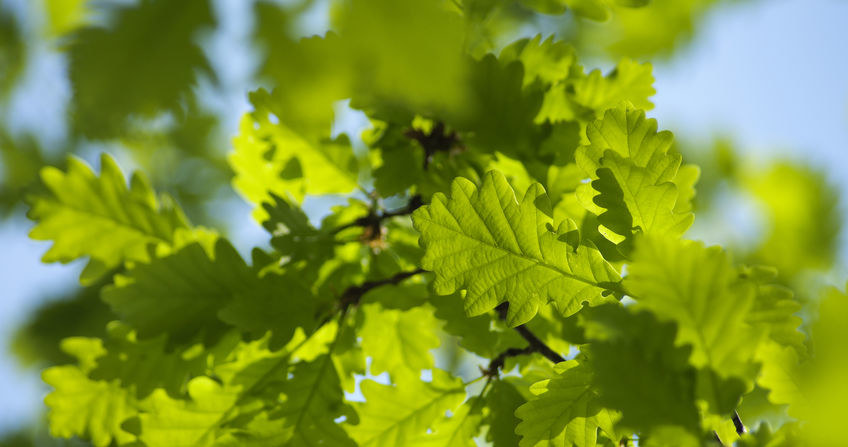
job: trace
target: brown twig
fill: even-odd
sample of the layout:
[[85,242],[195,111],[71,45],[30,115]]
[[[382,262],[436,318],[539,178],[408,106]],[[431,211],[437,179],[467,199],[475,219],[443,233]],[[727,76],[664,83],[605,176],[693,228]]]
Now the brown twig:
[[354,227],[360,227],[372,229],[373,234],[378,234],[383,220],[398,216],[408,215],[424,204],[421,196],[417,194],[411,197],[407,205],[400,209],[393,211],[380,211],[378,212],[373,210],[367,215],[359,218],[350,223],[344,224],[332,230],[333,235],[346,229]]
[[495,377],[499,374],[499,370],[502,369],[507,358],[522,355],[532,354],[534,351],[531,345],[525,348],[509,348],[491,360],[487,368],[481,372],[488,377]]
[[430,132],[426,133],[419,129],[410,129],[405,132],[405,136],[418,142],[424,150],[423,170],[427,170],[432,157],[435,153],[440,151],[447,152],[454,148],[463,148],[456,131],[447,132],[443,122],[436,122]]
[[413,276],[428,272],[420,268],[412,271],[400,272],[388,278],[377,280],[367,281],[361,284],[348,287],[342,294],[339,300],[340,308],[344,311],[352,305],[357,305],[364,294],[373,289],[379,287],[386,285],[395,285]]
[[[528,349],[531,349],[531,352],[537,352],[541,354],[552,362],[557,363],[567,360],[547,345],[523,324],[514,328],[529,344]],[[500,318],[505,320],[506,318],[508,307],[508,302],[503,302],[495,308]]]

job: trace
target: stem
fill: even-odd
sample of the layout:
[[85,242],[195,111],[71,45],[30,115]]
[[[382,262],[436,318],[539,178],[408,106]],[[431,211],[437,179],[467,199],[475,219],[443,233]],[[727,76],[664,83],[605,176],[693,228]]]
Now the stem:
[[522,355],[530,354],[534,352],[532,345],[525,348],[509,348],[491,360],[487,368],[483,372],[484,375],[492,377],[497,376],[500,369],[502,369],[507,358]]
[[525,326],[521,325],[514,329],[524,338],[529,342],[534,352],[538,352],[554,363],[558,363],[567,360],[548,346]]
[[740,416],[736,410],[735,409],[732,418],[736,431],[737,434],[741,436],[742,435],[746,432],[746,428],[741,420]]
[[410,198],[408,204],[399,210],[391,211],[370,212],[368,215],[361,217],[349,223],[337,227],[330,232],[336,234],[348,228],[359,227],[367,228],[369,227],[379,229],[383,220],[394,217],[406,215],[410,214],[418,208],[423,205],[423,200],[421,196],[416,194]]
[[418,142],[424,150],[423,170],[427,170],[429,166],[432,156],[437,152],[447,152],[455,148],[464,148],[460,141],[456,131],[447,132],[446,125],[440,121],[434,124],[430,132],[426,133],[419,129],[410,129],[405,132],[405,136]]
[[[541,354],[552,362],[557,363],[567,360],[548,346],[523,324],[513,328],[531,345],[527,348],[532,352],[537,352]],[[505,302],[500,304],[495,308],[500,318],[505,320],[509,304]]]
[[367,281],[362,284],[348,287],[342,294],[340,298],[340,306],[343,312],[352,305],[357,305],[364,294],[373,289],[379,287],[386,285],[396,285],[405,280],[413,276],[428,272],[420,268],[412,271],[400,272],[388,278],[377,280]]

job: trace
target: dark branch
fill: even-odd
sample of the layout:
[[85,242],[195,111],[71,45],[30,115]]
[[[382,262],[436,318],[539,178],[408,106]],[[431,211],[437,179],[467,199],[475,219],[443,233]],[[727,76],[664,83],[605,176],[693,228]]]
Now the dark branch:
[[398,273],[389,278],[377,280],[367,281],[362,284],[348,287],[342,294],[339,301],[340,307],[343,312],[352,305],[357,305],[364,294],[373,289],[379,287],[386,285],[395,285],[413,276],[428,272],[420,268],[412,271]]
[[558,363],[567,360],[548,346],[525,326],[521,325],[514,329],[524,338],[529,342],[534,352],[538,352],[554,363]]
[[417,141],[424,150],[423,170],[427,170],[432,157],[437,152],[447,152],[455,148],[463,148],[456,131],[447,132],[443,122],[436,122],[430,132],[426,133],[418,129],[409,129],[404,134],[409,138]]
[[733,423],[737,434],[741,436],[742,435],[746,432],[746,429],[737,411],[734,411],[732,418]]
[[377,212],[372,210],[368,215],[359,218],[352,222],[339,226],[332,231],[333,234],[337,233],[349,228],[355,227],[370,228],[374,230],[374,234],[380,234],[379,230],[383,220],[397,216],[408,215],[424,204],[421,195],[413,195],[410,199],[407,205],[400,209],[392,211],[381,211]]
[[488,367],[481,372],[490,377],[494,377],[498,375],[500,369],[502,369],[507,358],[522,355],[530,354],[534,352],[532,347],[530,346],[524,348],[509,348],[490,361]]
[[[567,360],[547,345],[527,328],[526,326],[522,324],[514,328],[529,344],[528,348],[532,352],[536,352],[541,354],[552,362],[557,363]],[[504,302],[497,306],[496,309],[500,318],[505,320],[508,308],[508,302]]]

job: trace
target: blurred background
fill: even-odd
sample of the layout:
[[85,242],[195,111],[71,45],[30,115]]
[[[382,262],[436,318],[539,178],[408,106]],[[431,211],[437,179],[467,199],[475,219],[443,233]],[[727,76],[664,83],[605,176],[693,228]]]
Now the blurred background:
[[[160,17],[166,0],[144,0],[144,16],[122,20],[122,43],[83,46],[73,39],[116,20],[115,8],[134,8],[139,2],[119,0],[0,0],[0,397],[0,445],[83,445],[49,439],[42,425],[44,386],[38,375],[43,367],[67,361],[57,344],[65,335],[100,335],[111,315],[94,292],[78,284],[82,263],[46,265],[39,262],[49,243],[29,240],[24,196],[37,185],[37,171],[44,165],[63,165],[67,154],[74,153],[96,167],[99,152],[112,152],[125,172],[138,169],[148,174],[154,187],[175,197],[194,223],[217,227],[244,253],[267,242],[264,231],[251,219],[250,208],[232,190],[226,158],[241,115],[250,109],[246,93],[266,84],[270,76],[282,76],[294,90],[304,87],[300,66],[275,63],[274,55],[290,41],[333,29],[333,0],[261,2],[238,0],[191,1],[179,17]],[[595,22],[566,15],[547,15],[520,8],[508,9],[491,25],[489,48],[496,51],[513,39],[542,33],[573,42],[586,69],[610,70],[623,57],[653,62],[656,93],[650,115],[658,119],[661,128],[672,130],[687,160],[701,165],[695,225],[686,236],[728,246],[738,261],[778,266],[783,281],[808,292],[829,285],[845,286],[848,246],[842,232],[848,183],[848,59],[845,46],[848,2],[840,0],[656,0],[647,9],[616,9],[606,21]],[[184,39],[191,46],[177,49],[156,39],[178,39],[182,36],[131,34],[145,23],[160,23],[166,19],[196,32]],[[369,125],[364,115],[336,102],[333,128],[356,136]],[[283,29],[265,29],[260,12],[275,15]],[[328,204],[319,200],[305,204],[311,215],[321,214]],[[127,43],[139,53],[122,54]]]

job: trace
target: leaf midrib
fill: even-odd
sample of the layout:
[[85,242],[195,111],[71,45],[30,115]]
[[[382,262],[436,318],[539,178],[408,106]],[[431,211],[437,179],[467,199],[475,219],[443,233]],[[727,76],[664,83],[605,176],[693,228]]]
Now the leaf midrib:
[[394,428],[404,425],[407,421],[414,418],[426,409],[435,405],[440,400],[451,394],[459,394],[460,392],[464,392],[464,388],[457,388],[444,390],[432,399],[421,406],[415,409],[404,417],[395,421],[386,428],[370,438],[364,441],[363,445],[368,446],[373,444],[376,440],[380,439]]
[[[86,215],[115,224],[117,226],[128,229],[145,237],[149,237],[168,244],[172,243],[172,240],[166,238],[148,231],[144,228],[134,225],[132,221],[126,222],[119,220],[113,215],[99,213],[92,210],[74,206],[62,201],[56,200],[55,203],[59,205],[59,206],[80,214]],[[158,211],[151,209],[145,209],[157,217],[161,217]],[[151,229],[155,231],[155,227]]]
[[434,225],[459,235],[483,245],[499,250],[513,256],[530,261],[538,265],[554,271],[563,276],[571,278],[587,284],[593,286],[602,288],[595,278],[589,280],[569,272],[565,272],[556,266],[542,262],[541,260],[529,257],[523,254],[516,253],[507,249],[501,247],[473,237],[467,234],[448,227],[439,223],[429,217],[427,220]]

